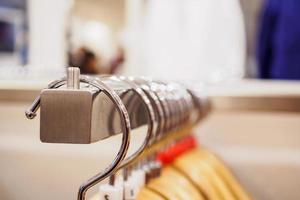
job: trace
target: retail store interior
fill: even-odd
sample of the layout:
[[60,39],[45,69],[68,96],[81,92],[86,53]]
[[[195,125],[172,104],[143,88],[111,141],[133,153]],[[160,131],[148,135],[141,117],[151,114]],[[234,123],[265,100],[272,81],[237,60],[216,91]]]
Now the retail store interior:
[[[290,0],[222,0],[0,0],[0,196],[0,200],[69,200],[73,199],[84,200],[180,199],[245,200],[300,200],[300,30],[299,17],[300,1]],[[80,197],[80,186],[96,174],[101,172],[112,163],[124,141],[127,120],[131,127],[129,150],[123,149],[124,156],[133,155],[146,139],[151,126],[156,127],[158,136],[149,139],[145,152],[157,144],[170,140],[143,158],[136,156],[137,162],[112,172],[84,192],[85,198]],[[189,175],[189,167],[197,171],[197,158],[185,156],[196,149],[216,156],[246,195],[237,195],[229,182],[218,177],[218,170],[213,171],[203,157],[199,159],[199,165],[208,167]],[[182,150],[179,157],[165,164],[161,155],[189,137],[193,137],[193,150]],[[137,187],[134,197],[126,197],[126,182],[136,183],[135,171],[143,171],[145,166],[151,169],[151,177]],[[171,169],[180,171],[180,176],[187,184],[176,190],[176,184],[172,185]],[[36,108],[31,107],[36,117],[29,116],[30,106],[40,94]],[[120,179],[123,193],[117,198],[116,182]],[[159,163],[159,173],[153,173],[150,163]],[[82,94],[87,91],[92,95],[88,101]],[[190,121],[199,109],[199,120]],[[216,196],[209,190],[210,184],[217,192]],[[145,93],[142,100],[137,100],[141,91]],[[155,123],[151,124],[151,112],[153,112]],[[188,196],[195,190],[200,195]],[[194,180],[203,175],[203,182]],[[107,95],[113,103],[103,97],[102,93]],[[124,113],[116,118],[114,112]],[[147,101],[152,103],[150,111]],[[62,80],[51,85],[55,80]],[[156,104],[153,95],[158,99]]]

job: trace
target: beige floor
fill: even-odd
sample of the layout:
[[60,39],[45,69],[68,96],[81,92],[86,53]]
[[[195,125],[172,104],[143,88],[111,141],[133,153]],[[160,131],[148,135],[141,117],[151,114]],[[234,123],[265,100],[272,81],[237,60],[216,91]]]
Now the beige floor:
[[[247,189],[256,199],[265,200],[300,200],[300,114],[261,112],[223,112],[214,112],[196,131],[201,145],[208,147],[222,157],[227,164],[231,166],[238,178]],[[65,145],[43,144],[39,142],[38,119],[30,122],[24,118],[24,110],[28,103],[0,103],[0,110],[0,187],[0,199],[11,200],[28,199],[33,200],[76,199],[77,190],[81,182],[93,175],[105,166],[113,156],[119,143],[118,137],[89,145]]]

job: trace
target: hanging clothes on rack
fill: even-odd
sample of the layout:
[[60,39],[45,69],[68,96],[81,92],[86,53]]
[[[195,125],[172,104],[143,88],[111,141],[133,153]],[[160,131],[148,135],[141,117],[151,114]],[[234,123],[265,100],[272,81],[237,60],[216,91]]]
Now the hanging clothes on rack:
[[[178,200],[247,200],[251,199],[238,183],[223,163],[207,150],[197,146],[196,140],[192,135],[192,129],[209,113],[210,105],[207,99],[177,83],[168,83],[146,79],[106,76],[95,77],[81,76],[78,68],[68,68],[66,77],[52,82],[41,93],[26,112],[26,116],[30,119],[35,118],[37,110],[41,107],[40,134],[41,142],[56,143],[89,144],[122,133],[122,141],[115,159],[103,170],[82,184],[79,189],[77,199],[86,200],[87,191],[108,177],[108,183],[102,183],[99,187],[98,197],[93,197],[99,200]],[[146,125],[148,129],[139,129],[145,131],[145,137],[143,142],[133,154],[127,156],[132,130]]]
[[[175,149],[173,146],[170,151],[169,148],[167,155],[159,155],[158,159],[166,165],[161,176],[145,186],[158,193],[167,199],[177,199],[181,200],[188,199],[203,199],[246,200],[250,200],[251,198],[237,182],[234,177],[220,160],[210,152],[203,149],[190,146],[182,150],[178,150],[182,144],[179,142]],[[143,200],[142,194],[139,194],[137,200]],[[179,154],[178,151],[182,151]],[[190,140],[191,138],[186,139]]]
[[300,80],[300,40],[299,36],[300,32],[300,28],[299,19],[300,15],[299,11],[300,7],[300,1],[294,0],[265,0],[261,14],[261,19],[258,32],[257,47],[257,58],[259,77],[265,79],[287,79]]

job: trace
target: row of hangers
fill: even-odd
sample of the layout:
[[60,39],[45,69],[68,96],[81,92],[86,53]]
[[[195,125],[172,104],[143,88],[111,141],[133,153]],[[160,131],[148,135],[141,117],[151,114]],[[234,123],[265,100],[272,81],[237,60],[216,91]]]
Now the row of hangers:
[[[168,153],[163,152],[162,154],[170,154],[164,157],[171,157],[167,159],[159,157],[157,158],[163,165],[162,171],[160,176],[145,184],[139,191],[137,199],[141,200],[160,199],[165,199],[184,200],[189,199],[200,200],[204,199],[229,200],[250,200],[250,197],[236,180],[230,171],[219,158],[209,151],[203,148],[197,147],[194,137],[187,137],[165,151]],[[159,196],[159,198],[154,198],[150,195]],[[183,145],[186,143],[190,143],[193,145]],[[177,148],[182,150],[173,150]]]
[[90,200],[105,200],[109,199],[114,200],[200,200],[251,200],[251,198],[238,182],[225,164],[215,155],[207,149],[198,146],[194,136],[188,135],[170,144],[162,150],[155,153],[155,155],[148,155],[138,162],[129,167],[125,168],[120,172],[110,177],[109,183],[101,184],[99,188],[99,194]]
[[[188,136],[192,134],[192,128],[200,122],[207,114],[210,108],[209,101],[178,83],[168,83],[142,78],[130,78],[114,76],[102,76],[98,77],[82,76],[78,68],[68,68],[66,77],[52,82],[41,93],[26,112],[26,116],[30,119],[35,118],[37,110],[41,107],[41,138],[42,142],[63,143],[88,143],[93,142],[91,138],[103,139],[118,133],[116,124],[119,124],[122,135],[122,143],[115,158],[108,167],[82,184],[79,190],[77,200],[85,200],[87,191],[98,183],[109,177],[109,183],[101,184],[99,188],[99,198],[105,200],[125,200],[137,199],[141,200],[154,199],[193,199],[232,200],[237,199],[246,200],[250,198],[221,161],[210,152],[201,148],[196,148],[196,143],[194,138]],[[92,94],[91,110],[96,110],[98,106],[93,106],[99,101],[99,105],[107,109],[109,102],[103,101],[97,100],[97,94],[104,93],[112,103],[104,117],[108,115],[108,120],[101,120],[97,134],[88,129],[88,141],[79,133],[73,134],[70,130],[76,131],[79,127],[74,116],[75,122],[69,123],[70,127],[56,125],[62,120],[55,121],[56,118],[60,118],[64,113],[57,114],[57,109],[63,110],[69,108],[80,109],[79,94],[88,91]],[[145,140],[135,153],[128,156],[127,153],[130,142],[131,129],[147,124],[147,128]],[[71,94],[72,102],[65,98],[59,103],[48,102],[48,95],[58,99]],[[54,129],[49,131],[45,130],[43,120],[47,122],[48,129]],[[99,133],[108,129],[108,136]],[[46,119],[53,119],[56,123],[50,121]],[[69,101],[67,105],[64,105],[65,101]],[[63,117],[64,120],[69,120]]]

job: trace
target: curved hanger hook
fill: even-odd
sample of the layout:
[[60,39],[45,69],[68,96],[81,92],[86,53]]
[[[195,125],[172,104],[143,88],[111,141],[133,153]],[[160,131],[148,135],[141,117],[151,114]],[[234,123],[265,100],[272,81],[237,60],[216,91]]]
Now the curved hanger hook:
[[164,137],[166,133],[170,131],[172,127],[172,121],[171,117],[172,113],[171,108],[171,103],[168,98],[169,94],[167,93],[165,85],[164,85],[160,82],[150,82],[150,87],[153,92],[157,94],[158,98],[161,103],[163,112],[164,112],[164,118],[165,122],[164,126],[164,130],[160,136],[160,138]]
[[151,103],[149,99],[143,90],[136,84],[131,80],[123,77],[121,77],[113,76],[120,80],[126,83],[130,86],[131,86],[134,92],[141,98],[143,103],[146,108],[148,120],[148,128],[147,133],[145,139],[143,143],[138,149],[137,151],[123,161],[121,165],[117,168],[119,169],[123,168],[127,166],[136,161],[143,152],[150,142],[156,131],[157,127],[157,123],[155,121],[155,117],[154,110]]
[[85,195],[88,189],[89,189],[118,170],[120,165],[124,159],[127,153],[129,145],[130,137],[130,123],[129,116],[125,107],[122,101],[115,91],[110,88],[104,83],[98,80],[94,81],[89,80],[89,82],[88,83],[102,90],[113,102],[115,104],[120,115],[121,122],[122,126],[122,130],[123,134],[121,147],[120,148],[116,157],[113,161],[105,170],[101,172],[89,179],[80,186],[77,199],[80,200],[85,200]]
[[131,81],[138,85],[151,100],[154,105],[155,111],[157,114],[158,121],[157,125],[157,129],[152,141],[150,142],[152,143],[154,142],[163,134],[165,122],[165,115],[162,106],[163,106],[158,97],[156,93],[150,88],[150,84],[148,80],[139,78],[132,78]]
[[180,124],[180,116],[181,106],[182,108],[181,102],[176,99],[178,94],[175,93],[174,88],[168,83],[161,81],[157,82],[162,85],[167,94],[166,97],[169,106],[170,114],[170,129],[168,130],[176,130]]
[[[88,189],[89,189],[112,174],[119,169],[118,167],[124,159],[127,153],[130,141],[130,134],[131,130],[129,116],[125,107],[122,101],[115,91],[111,89],[105,84],[99,81],[95,81],[87,76],[80,76],[80,82],[87,83],[97,88],[105,93],[112,101],[116,106],[117,111],[119,112],[122,126],[122,130],[123,134],[122,139],[122,143],[117,155],[111,164],[105,169],[101,172],[92,177],[82,184],[79,189],[77,199],[80,200],[85,200],[85,195]],[[33,119],[36,115],[36,113],[40,106],[40,96],[38,96],[33,103],[25,113],[29,119]],[[65,84],[66,84],[66,77],[61,79],[53,82],[48,85],[49,89],[53,88],[57,88]]]
[[[148,127],[147,131],[146,136],[143,143],[142,144],[133,154],[126,158],[118,168],[118,170],[127,166],[135,162],[147,147],[150,142],[151,142],[155,132],[157,131],[157,124],[155,120],[155,117],[154,110],[150,101],[148,97],[139,85],[135,83],[131,79],[120,76],[103,75],[99,78],[114,78],[119,81],[121,81],[125,83],[129,86],[130,86],[133,91],[134,92],[135,92],[142,101],[144,106],[145,106],[148,119]],[[95,80],[101,81],[101,79],[97,78]]]
[[206,97],[202,97],[200,98],[197,94],[197,93],[192,90],[188,89],[187,88],[187,92],[190,94],[194,104],[195,106],[195,110],[196,108],[198,112],[198,116],[194,123],[196,124],[211,111],[212,107],[210,100]]
[[[36,113],[40,107],[40,96],[39,94],[30,106],[25,112],[26,117],[29,119],[34,119],[36,117]],[[63,77],[63,78],[52,82],[48,85],[47,89],[51,89],[58,88],[65,84],[66,84],[67,77]]]
[[160,105],[161,114],[160,131],[158,136],[157,137],[157,138],[161,138],[163,137],[165,132],[168,131],[169,123],[169,115],[170,113],[166,98],[165,99],[166,94],[164,93],[163,92],[161,88],[159,88],[159,84],[155,82],[151,82],[148,80],[144,79],[141,81],[144,81],[149,88],[148,92],[152,92],[149,94],[153,93],[155,97],[156,96],[158,104]]

